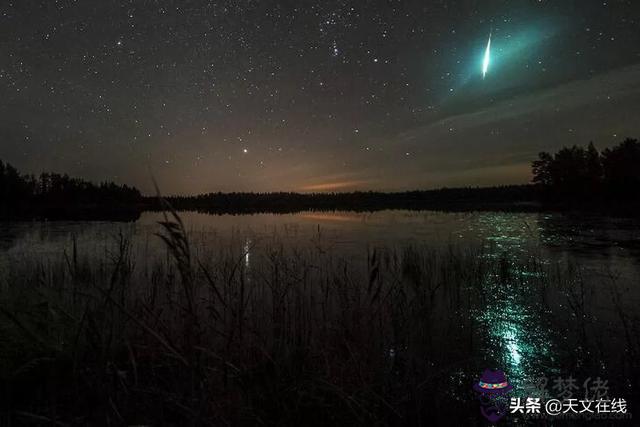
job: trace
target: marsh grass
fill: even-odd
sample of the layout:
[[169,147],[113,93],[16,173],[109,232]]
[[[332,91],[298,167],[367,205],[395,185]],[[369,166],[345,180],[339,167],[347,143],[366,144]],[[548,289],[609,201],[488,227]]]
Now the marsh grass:
[[[551,289],[564,289],[574,316],[587,317],[588,301],[571,267],[549,266],[535,257],[515,260],[504,254],[496,257],[484,250],[450,246],[442,250],[417,245],[400,248],[369,248],[359,261],[336,257],[319,243],[302,249],[272,242],[258,249],[223,247],[194,252],[189,234],[179,216],[169,209],[157,233],[167,249],[164,256],[138,260],[126,235],[117,236],[102,257],[80,253],[75,238],[62,256],[49,260],[25,258],[12,263],[4,273],[0,298],[0,361],[2,384],[2,422],[71,425],[173,424],[178,425],[423,425],[439,417],[469,421],[464,395],[457,406],[451,406],[452,395],[436,396],[431,385],[448,383],[453,373],[477,369],[475,322],[470,313],[501,293],[508,295],[514,288],[527,286],[533,298],[545,305]],[[633,357],[639,349],[637,320],[626,313],[619,288],[612,293]],[[636,362],[630,362],[629,372],[637,373]],[[587,330],[577,338],[588,340]]]

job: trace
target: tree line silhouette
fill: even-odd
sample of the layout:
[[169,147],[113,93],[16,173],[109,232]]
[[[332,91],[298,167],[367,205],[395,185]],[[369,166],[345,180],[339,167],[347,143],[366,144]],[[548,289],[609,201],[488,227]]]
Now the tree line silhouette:
[[66,216],[71,213],[86,214],[97,214],[101,211],[110,216],[118,211],[129,213],[134,205],[141,202],[142,197],[138,189],[125,185],[118,185],[112,182],[104,182],[97,184],[84,180],[55,173],[43,173],[38,176],[21,174],[17,169],[10,164],[0,161],[0,214],[5,217],[26,216]]
[[[345,210],[361,212],[368,212],[389,209],[420,210],[430,209],[439,210],[487,210],[491,209],[508,210],[525,210],[534,209],[530,202],[536,189],[531,185],[508,185],[504,186],[477,188],[446,188],[435,190],[392,192],[363,191],[334,193],[309,193],[305,194],[293,192],[263,193],[211,193],[194,196],[172,196],[164,198],[176,209],[196,211],[213,214],[282,213],[292,213],[304,211],[326,211]],[[149,198],[149,209],[163,209],[163,205],[154,198]]]
[[[211,193],[193,196],[172,196],[164,198],[176,209],[221,214],[237,214],[266,212],[290,213],[308,210],[338,210],[371,211],[386,209],[495,210],[532,211],[543,209],[596,209],[602,200],[612,201],[610,208],[631,211],[638,205],[640,193],[640,143],[635,139],[627,138],[622,143],[599,152],[591,142],[586,148],[577,146],[565,147],[553,154],[542,151],[532,165],[532,184],[477,188],[445,188],[436,190],[410,191],[387,193],[374,191],[342,193],[322,193],[304,194],[292,192],[264,193]],[[43,173],[38,176],[21,174],[11,165],[0,162],[0,217],[24,218],[28,217],[63,218],[136,219],[142,210],[158,210],[164,208],[156,196],[144,198],[136,187],[106,182],[96,184],[80,179],[54,173]]]
[[546,152],[539,153],[539,159],[532,162],[532,184],[476,188],[446,188],[434,190],[395,192],[391,193],[378,192],[322,193],[305,194],[295,193],[212,193],[195,196],[178,196],[167,198],[176,209],[193,210],[208,213],[250,213],[269,212],[288,213],[309,210],[338,210],[371,211],[384,209],[489,210],[533,211],[543,209],[564,210],[577,208],[587,210],[604,210],[596,203],[605,200],[615,202],[605,207],[613,212],[632,211],[640,194],[640,143],[635,139],[627,138],[622,143],[599,152],[591,142],[587,148],[576,146],[562,148],[553,155]]
[[563,198],[581,199],[600,198],[605,197],[611,199],[634,200],[640,195],[640,144],[637,139],[626,138],[622,143],[610,148],[606,148],[600,153],[591,142],[586,149],[578,146],[564,147],[553,155],[547,152],[539,153],[538,159],[532,162],[533,183],[541,187],[546,198],[558,199]]

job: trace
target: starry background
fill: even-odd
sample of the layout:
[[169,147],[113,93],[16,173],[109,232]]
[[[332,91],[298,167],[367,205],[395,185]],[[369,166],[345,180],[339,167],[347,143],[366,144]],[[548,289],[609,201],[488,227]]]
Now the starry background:
[[[189,194],[212,191],[346,191],[358,189],[395,190],[449,186],[521,183],[529,181],[529,165],[539,151],[592,141],[601,149],[640,132],[640,1],[561,1],[332,1],[76,0],[4,0],[0,7],[0,158],[31,174],[51,170],[98,181],[107,179],[135,185],[150,193],[153,175],[166,193]],[[492,61],[485,80],[481,74],[482,56],[490,31],[492,35]]]

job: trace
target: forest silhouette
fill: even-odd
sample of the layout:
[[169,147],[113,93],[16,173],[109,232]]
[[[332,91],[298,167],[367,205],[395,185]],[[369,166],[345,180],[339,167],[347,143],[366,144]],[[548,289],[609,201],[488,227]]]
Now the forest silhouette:
[[2,217],[17,218],[34,218],[38,217],[55,219],[59,218],[64,219],[71,218],[130,219],[132,213],[138,210],[142,197],[138,189],[125,185],[118,185],[112,182],[106,182],[95,184],[88,181],[55,173],[42,173],[37,177],[33,175],[23,175],[14,167],[10,164],[0,161],[0,213]]
[[605,197],[611,199],[627,199],[632,200],[640,196],[640,144],[637,139],[626,138],[622,143],[611,148],[607,148],[600,153],[591,142],[587,148],[576,146],[562,148],[553,155],[547,152],[541,152],[538,159],[532,163],[533,183],[543,188],[545,197],[550,198],[567,198],[580,199],[598,197]]
[[[176,209],[219,214],[237,214],[266,212],[290,213],[308,210],[338,210],[371,211],[386,209],[489,210],[533,211],[540,210],[603,210],[603,201],[608,202],[605,209],[634,213],[640,194],[640,144],[637,139],[628,138],[619,144],[599,152],[591,142],[586,148],[580,146],[564,147],[555,153],[541,152],[532,164],[532,180],[531,184],[490,187],[448,188],[387,193],[371,191],[340,193],[313,193],[307,194],[291,192],[263,193],[211,193],[192,196],[169,196],[164,198]],[[38,176],[22,174],[10,164],[0,161],[0,216],[4,218],[23,219],[31,218],[64,219],[70,218],[135,220],[143,210],[158,210],[163,208],[157,196],[145,196],[135,187],[107,182],[95,184],[88,181],[55,173],[43,173]]]

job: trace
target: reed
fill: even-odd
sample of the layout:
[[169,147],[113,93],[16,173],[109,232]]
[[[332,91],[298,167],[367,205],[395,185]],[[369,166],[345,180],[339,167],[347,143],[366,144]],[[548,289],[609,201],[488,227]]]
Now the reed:
[[[546,307],[551,289],[567,289],[568,302],[574,316],[588,316],[588,300],[571,266],[549,266],[534,257],[522,260],[491,256],[485,249],[451,246],[441,250],[424,246],[370,248],[360,259],[340,258],[318,244],[296,249],[275,241],[251,249],[251,264],[247,260],[247,248],[218,247],[195,251],[190,236],[178,214],[169,210],[157,233],[167,249],[163,256],[137,259],[130,240],[124,235],[117,236],[102,256],[82,253],[74,239],[68,252],[52,259],[25,258],[8,265],[2,273],[0,300],[0,345],[3,422],[72,425],[170,424],[181,425],[421,425],[432,419],[451,396],[442,401],[429,392],[429,383],[446,381],[454,373],[478,367],[473,357],[478,323],[473,313],[499,295],[508,295],[516,286],[527,287],[527,296]],[[638,320],[625,310],[619,287],[611,290],[627,340],[637,354]],[[454,409],[439,416],[468,421],[468,414]]]

